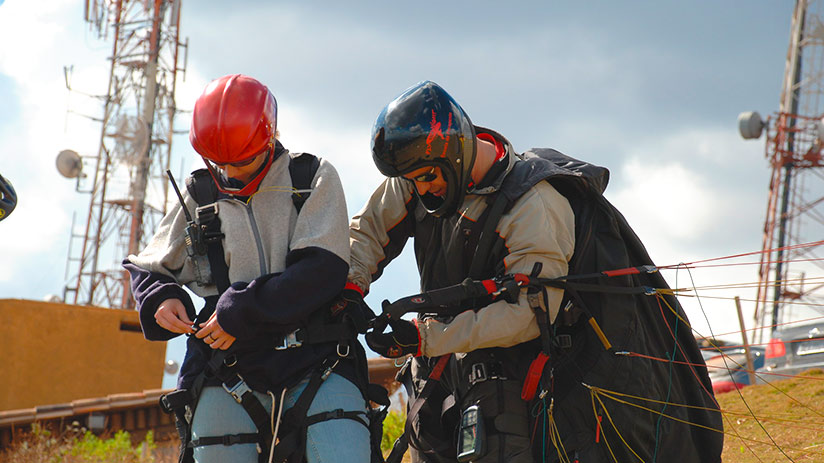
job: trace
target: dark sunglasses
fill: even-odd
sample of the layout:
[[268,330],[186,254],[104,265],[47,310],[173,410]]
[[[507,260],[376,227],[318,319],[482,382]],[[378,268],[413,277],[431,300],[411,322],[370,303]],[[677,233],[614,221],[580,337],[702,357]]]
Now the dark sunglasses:
[[433,182],[438,178],[438,174],[435,171],[437,167],[433,166],[429,172],[407,179],[414,182],[424,183]]
[[259,154],[246,159],[241,161],[229,163],[220,163],[215,161],[211,161],[214,165],[218,167],[223,168],[227,166],[231,166],[237,168],[247,166],[251,164],[259,157],[263,155],[268,154],[268,150]]

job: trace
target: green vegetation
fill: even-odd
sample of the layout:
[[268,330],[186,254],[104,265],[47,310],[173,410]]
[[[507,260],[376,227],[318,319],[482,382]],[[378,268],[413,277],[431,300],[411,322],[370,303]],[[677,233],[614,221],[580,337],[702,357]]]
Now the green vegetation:
[[824,370],[811,370],[796,378],[774,381],[772,385],[760,385],[743,388],[740,393],[733,391],[716,396],[724,413],[725,439],[723,461],[733,461],[737,463],[754,463],[788,461],[824,461],[824,409],[821,405],[824,394]]
[[156,446],[151,431],[147,433],[145,440],[133,447],[129,433],[121,430],[110,437],[99,437],[87,430],[70,427],[63,433],[59,435],[34,423],[30,432],[25,434],[19,433],[11,447],[0,452],[0,461],[12,463],[106,463],[113,462],[136,463],[157,463],[153,455]]
[[387,455],[396,440],[404,430],[405,417],[405,413],[392,410],[390,410],[385,419],[383,425],[383,434],[381,442],[381,450]]

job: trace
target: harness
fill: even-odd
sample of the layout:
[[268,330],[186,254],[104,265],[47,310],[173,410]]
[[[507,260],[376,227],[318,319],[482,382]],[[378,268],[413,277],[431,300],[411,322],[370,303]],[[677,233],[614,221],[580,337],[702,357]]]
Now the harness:
[[[472,262],[485,263],[501,243],[495,237],[495,226],[503,213],[533,185],[546,180],[569,201],[575,217],[575,247],[567,276],[548,279],[538,277],[541,268],[535,266],[529,275],[506,275],[482,281],[467,279],[463,283],[400,299],[384,307],[384,315],[394,319],[408,312],[438,313],[445,316],[454,315],[455,301],[472,301],[480,298],[517,297],[524,288],[529,306],[536,314],[541,338],[530,342],[530,351],[519,396],[533,409],[532,436],[551,425],[555,434],[548,436],[564,462],[563,451],[571,461],[607,461],[654,460],[653,448],[659,451],[657,461],[719,461],[722,439],[714,431],[723,427],[713,399],[696,393],[710,381],[699,367],[628,361],[627,352],[660,352],[676,350],[685,358],[700,365],[702,359],[689,330],[672,331],[687,316],[673,297],[657,295],[654,289],[668,287],[625,219],[602,195],[609,176],[605,169],[570,158],[554,150],[543,149],[523,153],[523,163],[517,164],[508,174],[495,198],[490,198],[489,212]],[[592,405],[592,393],[585,384],[642,397],[667,397],[672,403],[691,404],[678,410],[666,410],[672,420],[663,423],[654,413],[644,414],[630,407],[612,409],[608,415],[605,407]],[[542,306],[546,306],[546,285],[564,290],[559,314],[551,325]],[[540,447],[542,440],[533,438],[533,455],[546,457],[549,450]],[[621,446],[608,447],[598,440],[602,441],[623,442]],[[674,309],[665,313],[659,297]],[[489,376],[487,364],[483,373],[479,367],[477,377]],[[609,419],[609,427],[599,424],[605,413]],[[643,445],[655,437],[655,446]]]
[[[506,275],[500,278],[480,281],[490,258],[499,244],[496,229],[502,217],[531,185],[519,185],[514,189],[498,191],[488,197],[486,218],[479,232],[478,239],[468,271],[468,278],[461,284],[434,290],[401,299],[384,308],[384,313],[395,320],[407,312],[433,312],[432,308],[445,308],[446,312],[433,311],[440,315],[453,316],[466,309],[455,302],[474,300],[489,297],[506,300],[511,303],[517,302],[521,289],[526,289],[528,305],[536,315],[540,335],[539,340],[530,343],[514,355],[505,356],[504,362],[494,356],[465,366],[459,370],[460,377],[466,378],[463,393],[480,383],[492,380],[507,380],[508,372],[516,377],[509,378],[523,380],[520,398],[531,404],[539,390],[542,398],[553,391],[553,371],[549,359],[563,356],[563,352],[571,347],[572,339],[569,334],[556,334],[549,321],[548,313],[541,307],[547,305],[546,282],[537,280],[542,266],[537,262],[530,275]],[[445,355],[438,359],[431,373],[424,383],[421,391],[410,405],[404,431],[395,444],[386,462],[400,463],[412,437],[411,426],[424,403],[431,394],[435,386],[441,379],[442,372],[450,355]],[[560,282],[559,286],[579,304],[566,304],[563,317],[559,316],[560,323],[568,327],[576,324],[584,307],[573,286]],[[528,417],[505,414],[489,428],[501,431],[519,430],[527,425]],[[605,338],[591,314],[589,320],[599,336]],[[518,365],[504,365],[515,361]]]
[[[214,351],[204,370],[197,376],[191,389],[181,389],[162,396],[160,400],[161,408],[168,413],[174,413],[181,440],[179,463],[192,463],[194,447],[213,445],[258,444],[259,462],[270,461],[267,457],[272,451],[271,461],[297,463],[304,462],[306,436],[309,425],[332,419],[351,419],[367,427],[375,443],[374,433],[378,433],[377,444],[379,448],[383,419],[386,415],[389,403],[386,390],[374,384],[368,384],[365,358],[365,354],[357,343],[357,331],[348,323],[324,323],[323,317],[312,316],[306,325],[276,339],[264,348],[279,350],[297,348],[309,344],[337,343],[336,352],[328,357],[310,374],[308,383],[295,404],[284,413],[278,427],[277,444],[272,448],[273,433],[271,417],[237,369],[237,356],[232,349]],[[197,283],[202,286],[214,284],[221,295],[230,285],[228,267],[225,261],[216,186],[207,169],[199,169],[186,179],[186,188],[198,205],[194,219],[186,230],[187,254],[193,259]],[[226,392],[243,407],[256,426],[258,432],[192,438],[192,420],[200,393],[209,374],[217,378]],[[309,408],[322,384],[341,360],[356,359],[356,375],[361,383],[359,387],[366,398],[384,407],[377,409],[368,409],[367,414],[339,409],[307,416]],[[298,214],[311,193],[311,184],[321,160],[310,153],[300,153],[289,157],[289,170],[293,187],[292,202]]]

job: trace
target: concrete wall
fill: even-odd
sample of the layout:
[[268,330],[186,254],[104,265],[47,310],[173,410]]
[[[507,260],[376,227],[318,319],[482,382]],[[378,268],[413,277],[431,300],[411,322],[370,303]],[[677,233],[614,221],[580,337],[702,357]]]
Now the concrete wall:
[[137,312],[25,300],[0,299],[0,410],[20,409],[39,405],[63,403],[78,399],[161,388],[166,345],[162,342],[149,342],[144,339],[139,327]]

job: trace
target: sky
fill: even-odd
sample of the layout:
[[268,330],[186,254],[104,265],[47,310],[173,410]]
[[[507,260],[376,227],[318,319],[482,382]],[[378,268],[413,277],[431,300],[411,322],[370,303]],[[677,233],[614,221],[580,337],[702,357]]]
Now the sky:
[[[254,76],[269,87],[278,99],[280,137],[289,150],[310,152],[328,159],[341,174],[350,216],[357,212],[381,179],[368,151],[371,127],[381,109],[406,88],[424,79],[438,82],[462,105],[474,123],[503,133],[518,151],[547,146],[610,169],[612,178],[605,196],[622,211],[658,265],[674,264],[760,250],[770,168],[764,156],[764,140],[742,140],[736,127],[739,112],[756,110],[764,116],[777,112],[794,2],[777,0],[576,2],[536,0],[504,3],[497,1],[339,2],[182,0],[181,35],[189,41],[185,78],[178,84],[177,107],[188,111],[209,80],[237,72]],[[96,154],[101,127],[80,114],[100,117],[101,102],[84,95],[106,93],[111,43],[100,39],[83,20],[82,0],[0,1],[0,172],[14,183],[20,205],[0,226],[0,298],[38,299],[64,291],[73,214],[77,223],[84,221],[89,197],[75,191],[75,183],[58,175],[54,162],[58,152],[69,147],[83,154]],[[418,291],[417,277],[411,253],[406,251],[374,286],[367,300],[376,310],[383,299],[395,300]],[[683,301],[688,314],[698,332],[730,333],[739,329],[735,309],[731,301]],[[757,282],[756,268],[749,267],[664,274],[672,286],[684,287],[692,276],[698,284]],[[176,162],[189,170],[200,166],[184,134],[174,139]],[[72,66],[72,93],[66,89],[63,66]],[[182,358],[181,346],[171,343],[169,358]],[[188,129],[187,114],[180,114],[175,128]],[[752,306],[744,304],[746,319],[751,319]]]

